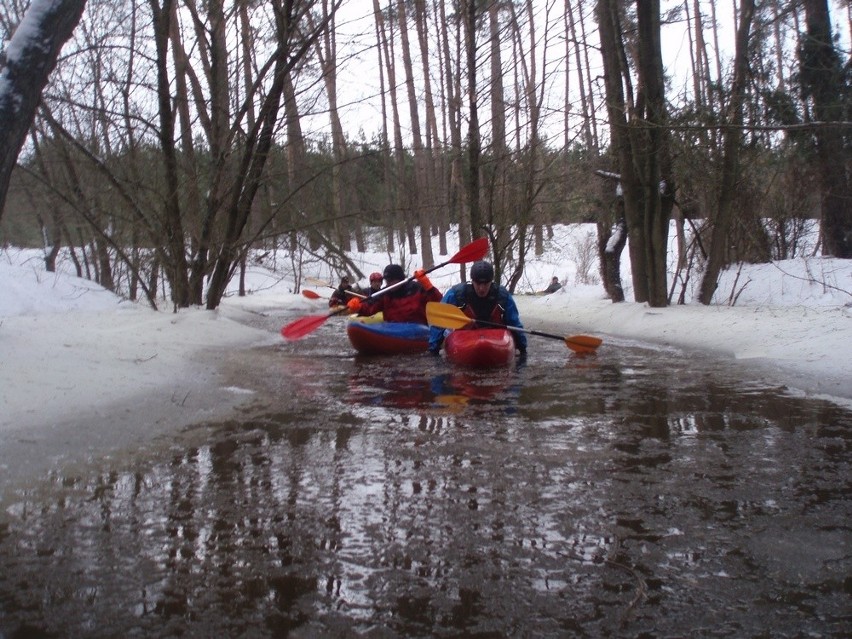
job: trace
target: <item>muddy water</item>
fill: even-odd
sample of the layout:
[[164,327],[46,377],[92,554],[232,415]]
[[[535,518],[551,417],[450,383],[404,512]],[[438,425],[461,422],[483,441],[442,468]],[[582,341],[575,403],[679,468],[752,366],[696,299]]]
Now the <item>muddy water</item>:
[[852,576],[850,481],[852,412],[828,402],[796,398],[728,362],[609,341],[596,357],[574,358],[559,342],[535,341],[529,359],[512,370],[487,374],[458,371],[429,356],[388,359],[352,358],[339,326],[330,323],[302,342],[237,354],[225,363],[229,385],[252,393],[250,402],[228,422],[197,425],[163,444],[105,467],[53,472],[50,483],[20,494],[0,532],[0,636],[114,637],[221,636],[371,637],[760,636],[848,636],[852,621]]

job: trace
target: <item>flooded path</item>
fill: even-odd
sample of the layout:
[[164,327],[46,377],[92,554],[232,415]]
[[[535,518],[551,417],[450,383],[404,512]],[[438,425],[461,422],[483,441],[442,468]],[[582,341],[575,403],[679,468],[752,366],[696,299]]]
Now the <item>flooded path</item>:
[[329,322],[305,341],[236,354],[224,364],[230,387],[252,393],[250,402],[229,421],[198,425],[138,455],[72,473],[56,468],[51,482],[21,493],[0,528],[0,637],[231,636],[368,637],[847,636],[852,625],[852,554],[849,546],[852,412],[833,403],[790,396],[729,362],[608,341],[596,357],[577,358],[557,342],[533,341],[529,360],[513,370],[478,374],[457,370],[430,356],[367,359],[352,357],[339,325]]

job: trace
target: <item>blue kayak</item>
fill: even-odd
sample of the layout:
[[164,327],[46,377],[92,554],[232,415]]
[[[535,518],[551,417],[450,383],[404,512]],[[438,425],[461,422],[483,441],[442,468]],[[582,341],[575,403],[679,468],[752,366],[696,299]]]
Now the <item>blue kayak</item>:
[[347,325],[347,335],[352,345],[360,354],[373,355],[413,354],[425,352],[428,348],[429,326],[420,324],[399,322],[374,322],[354,320],[350,320]]

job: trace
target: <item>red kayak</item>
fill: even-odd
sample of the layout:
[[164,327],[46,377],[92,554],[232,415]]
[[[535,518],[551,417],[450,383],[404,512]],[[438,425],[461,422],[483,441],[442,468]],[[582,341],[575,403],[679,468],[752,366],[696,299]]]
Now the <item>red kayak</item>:
[[412,354],[425,352],[428,346],[429,326],[411,323],[357,321],[352,319],[347,325],[347,335],[352,345],[358,353],[365,355],[381,355]]
[[445,339],[445,351],[447,360],[456,365],[474,368],[494,368],[507,366],[513,362],[515,355],[515,343],[510,331],[502,328],[454,330]]

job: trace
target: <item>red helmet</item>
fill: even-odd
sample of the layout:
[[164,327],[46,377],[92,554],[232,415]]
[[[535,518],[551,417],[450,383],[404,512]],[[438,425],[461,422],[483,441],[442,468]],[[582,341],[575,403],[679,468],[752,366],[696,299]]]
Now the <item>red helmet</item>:
[[381,281],[383,278],[382,274],[378,272],[372,272],[374,273],[370,274],[369,279],[371,282],[376,280]]

